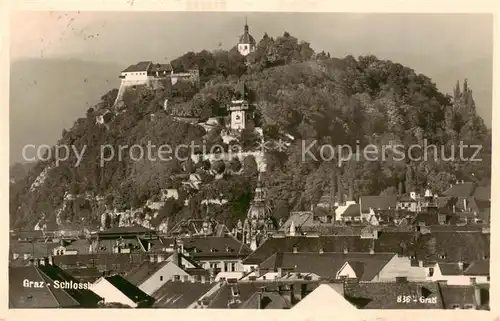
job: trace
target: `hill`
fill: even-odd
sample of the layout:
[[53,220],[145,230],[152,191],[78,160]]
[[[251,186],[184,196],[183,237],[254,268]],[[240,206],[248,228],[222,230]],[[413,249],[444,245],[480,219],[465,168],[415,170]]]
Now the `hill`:
[[[287,216],[290,210],[308,209],[323,193],[331,191],[349,191],[350,197],[416,191],[429,187],[438,194],[456,180],[472,180],[487,185],[490,177],[491,134],[477,114],[469,85],[456,89],[454,97],[442,94],[430,79],[408,67],[372,56],[333,58],[327,53],[315,53],[306,42],[302,42],[285,32],[283,36],[274,39],[265,35],[246,61],[234,50],[196,53],[190,52],[172,61],[175,70],[199,67],[201,85],[179,82],[174,85],[165,84],[156,88],[140,87],[125,92],[123,110],[117,111],[112,105],[116,92],[110,91],[68,130],[64,131],[58,143],[73,145],[80,151],[86,144],[87,149],[80,163],[75,154],[57,167],[53,160],[38,163],[23,180],[11,185],[10,221],[14,226],[33,225],[41,220],[97,224],[102,213],[112,212],[142,225],[171,224],[184,217],[200,218],[207,214],[231,227],[246,215],[257,179],[257,166],[254,156],[239,160],[194,163],[184,149],[180,156],[185,159],[162,160],[145,159],[136,153],[125,153],[122,158],[115,157],[100,167],[101,146],[113,146],[115,152],[120,146],[168,144],[173,150],[182,144],[201,144],[204,140],[208,148],[217,145],[228,151],[220,126],[207,131],[203,126],[179,120],[175,115],[204,118],[226,116],[226,106],[232,98],[242,93],[256,106],[259,126],[266,141],[279,141],[285,137],[292,137],[285,150],[270,150],[265,152],[266,170],[261,181],[267,188],[274,218]],[[451,162],[432,158],[422,159],[422,151],[410,150],[409,146],[430,143],[443,146],[447,156],[460,141],[483,145],[482,162],[472,162],[455,157]],[[352,157],[339,163],[342,154],[326,155],[320,145],[335,146],[349,146],[354,150],[370,145],[384,151],[375,160],[364,157]],[[259,139],[257,133],[251,130],[244,130],[235,139],[246,150],[255,150]],[[396,152],[381,148],[398,143],[407,157],[402,159],[391,158]],[[107,124],[97,124],[95,117],[107,111],[114,116]],[[304,146],[312,146],[305,157]],[[164,100],[168,98],[168,109],[164,109]]]
[[10,163],[23,162],[22,155],[22,148],[27,144],[54,144],[61,135],[61,129],[70,127],[74,121],[76,115],[83,116],[88,108],[98,102],[101,95],[108,90],[119,86],[118,76],[123,67],[112,63],[103,63],[83,61],[71,59],[24,59],[11,62],[10,95]]

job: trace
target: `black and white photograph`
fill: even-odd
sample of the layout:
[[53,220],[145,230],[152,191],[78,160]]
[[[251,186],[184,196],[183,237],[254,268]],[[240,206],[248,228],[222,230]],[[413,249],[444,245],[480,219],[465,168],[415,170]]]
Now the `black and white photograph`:
[[8,309],[286,309],[303,316],[322,309],[341,316],[361,310],[490,310],[490,255],[494,17],[493,13],[384,13],[225,11],[98,11],[18,10],[11,13],[10,29],[9,126],[9,220]]

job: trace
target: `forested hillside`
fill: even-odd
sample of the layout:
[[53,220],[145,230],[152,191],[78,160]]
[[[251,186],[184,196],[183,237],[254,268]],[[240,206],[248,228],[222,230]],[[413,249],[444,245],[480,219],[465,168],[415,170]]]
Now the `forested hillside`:
[[[158,161],[133,161],[128,156],[108,162],[101,169],[99,159],[100,145],[167,144],[173,146],[206,140],[209,144],[222,144],[219,128],[206,133],[202,127],[177,120],[171,115],[207,117],[226,115],[226,106],[235,94],[237,85],[244,82],[249,92],[248,98],[256,105],[265,140],[279,139],[285,132],[295,138],[286,151],[270,151],[266,153],[267,170],[263,178],[275,217],[286,216],[291,209],[307,209],[331,188],[333,174],[339,177],[334,183],[354,196],[404,193],[429,187],[438,194],[457,180],[467,180],[489,185],[490,176],[491,134],[475,111],[475,104],[467,82],[458,84],[454,97],[444,95],[437,90],[431,79],[395,62],[380,60],[373,56],[333,58],[327,53],[315,53],[308,44],[286,33],[274,39],[266,35],[259,41],[256,51],[248,56],[248,64],[235,48],[227,51],[188,53],[171,62],[175,70],[199,67],[201,84],[197,86],[182,82],[159,89],[140,88],[127,92],[124,98],[125,109],[106,126],[96,123],[95,116],[105,109],[111,109],[116,90],[104,94],[99,104],[88,110],[86,118],[77,119],[71,129],[64,131],[59,143],[75,145],[80,151],[84,144],[88,147],[81,165],[75,168],[76,157],[55,167],[51,162],[39,162],[24,179],[10,185],[11,222],[15,227],[32,226],[42,217],[55,221],[57,211],[63,221],[96,223],[105,208],[91,198],[77,199],[61,210],[65,194],[103,196],[108,206],[123,211],[144,206],[147,200],[157,198],[161,189],[179,188],[179,200],[167,200],[158,217],[175,221],[183,217],[199,217],[208,214],[230,225],[246,214],[257,179],[255,160],[249,157],[241,163],[235,159],[228,164],[200,162]],[[483,145],[481,163],[459,160],[446,161],[430,159],[423,161],[381,159],[374,161],[351,159],[339,167],[335,161],[302,160],[303,141],[309,143],[315,140],[322,144],[358,146],[400,144],[406,146],[427,143],[446,147],[448,151],[460,142]],[[190,173],[198,173],[204,182],[199,190],[183,189],[181,183]],[[222,196],[228,203],[207,210],[201,200]],[[244,130],[239,142],[249,149],[254,148],[257,140]],[[31,187],[43,171],[45,179],[35,188]],[[168,111],[163,110],[163,102],[168,98]],[[213,171],[224,176],[215,180]],[[241,166],[243,171],[235,175]]]

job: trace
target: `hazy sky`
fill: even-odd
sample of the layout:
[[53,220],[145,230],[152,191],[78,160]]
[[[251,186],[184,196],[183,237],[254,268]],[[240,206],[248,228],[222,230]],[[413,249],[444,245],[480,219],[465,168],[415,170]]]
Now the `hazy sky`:
[[298,13],[229,13],[119,12],[19,12],[13,16],[11,51],[12,59],[24,57],[51,57],[70,56],[86,59],[112,61],[127,64],[140,60],[159,60],[172,59],[189,50],[216,49],[220,42],[225,49],[233,46],[243,29],[244,20],[247,15],[251,33],[259,41],[265,31],[272,36],[281,35],[285,30],[302,40],[309,41],[316,50],[330,51],[333,56],[358,55],[370,52],[379,55],[394,55],[393,59],[406,56],[433,57],[418,68],[445,66],[450,66],[492,55],[492,15],[465,14],[390,14]]

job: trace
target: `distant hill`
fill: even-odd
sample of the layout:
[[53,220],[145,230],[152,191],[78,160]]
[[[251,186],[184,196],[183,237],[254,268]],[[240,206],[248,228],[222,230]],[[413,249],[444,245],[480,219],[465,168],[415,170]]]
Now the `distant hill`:
[[108,90],[119,86],[119,80],[118,75],[123,66],[116,64],[64,59],[24,59],[11,62],[10,101],[10,163],[22,162],[22,147],[27,144],[54,144],[61,135],[62,129],[70,127],[76,118],[85,115],[86,110],[92,105],[99,101],[100,96]]

